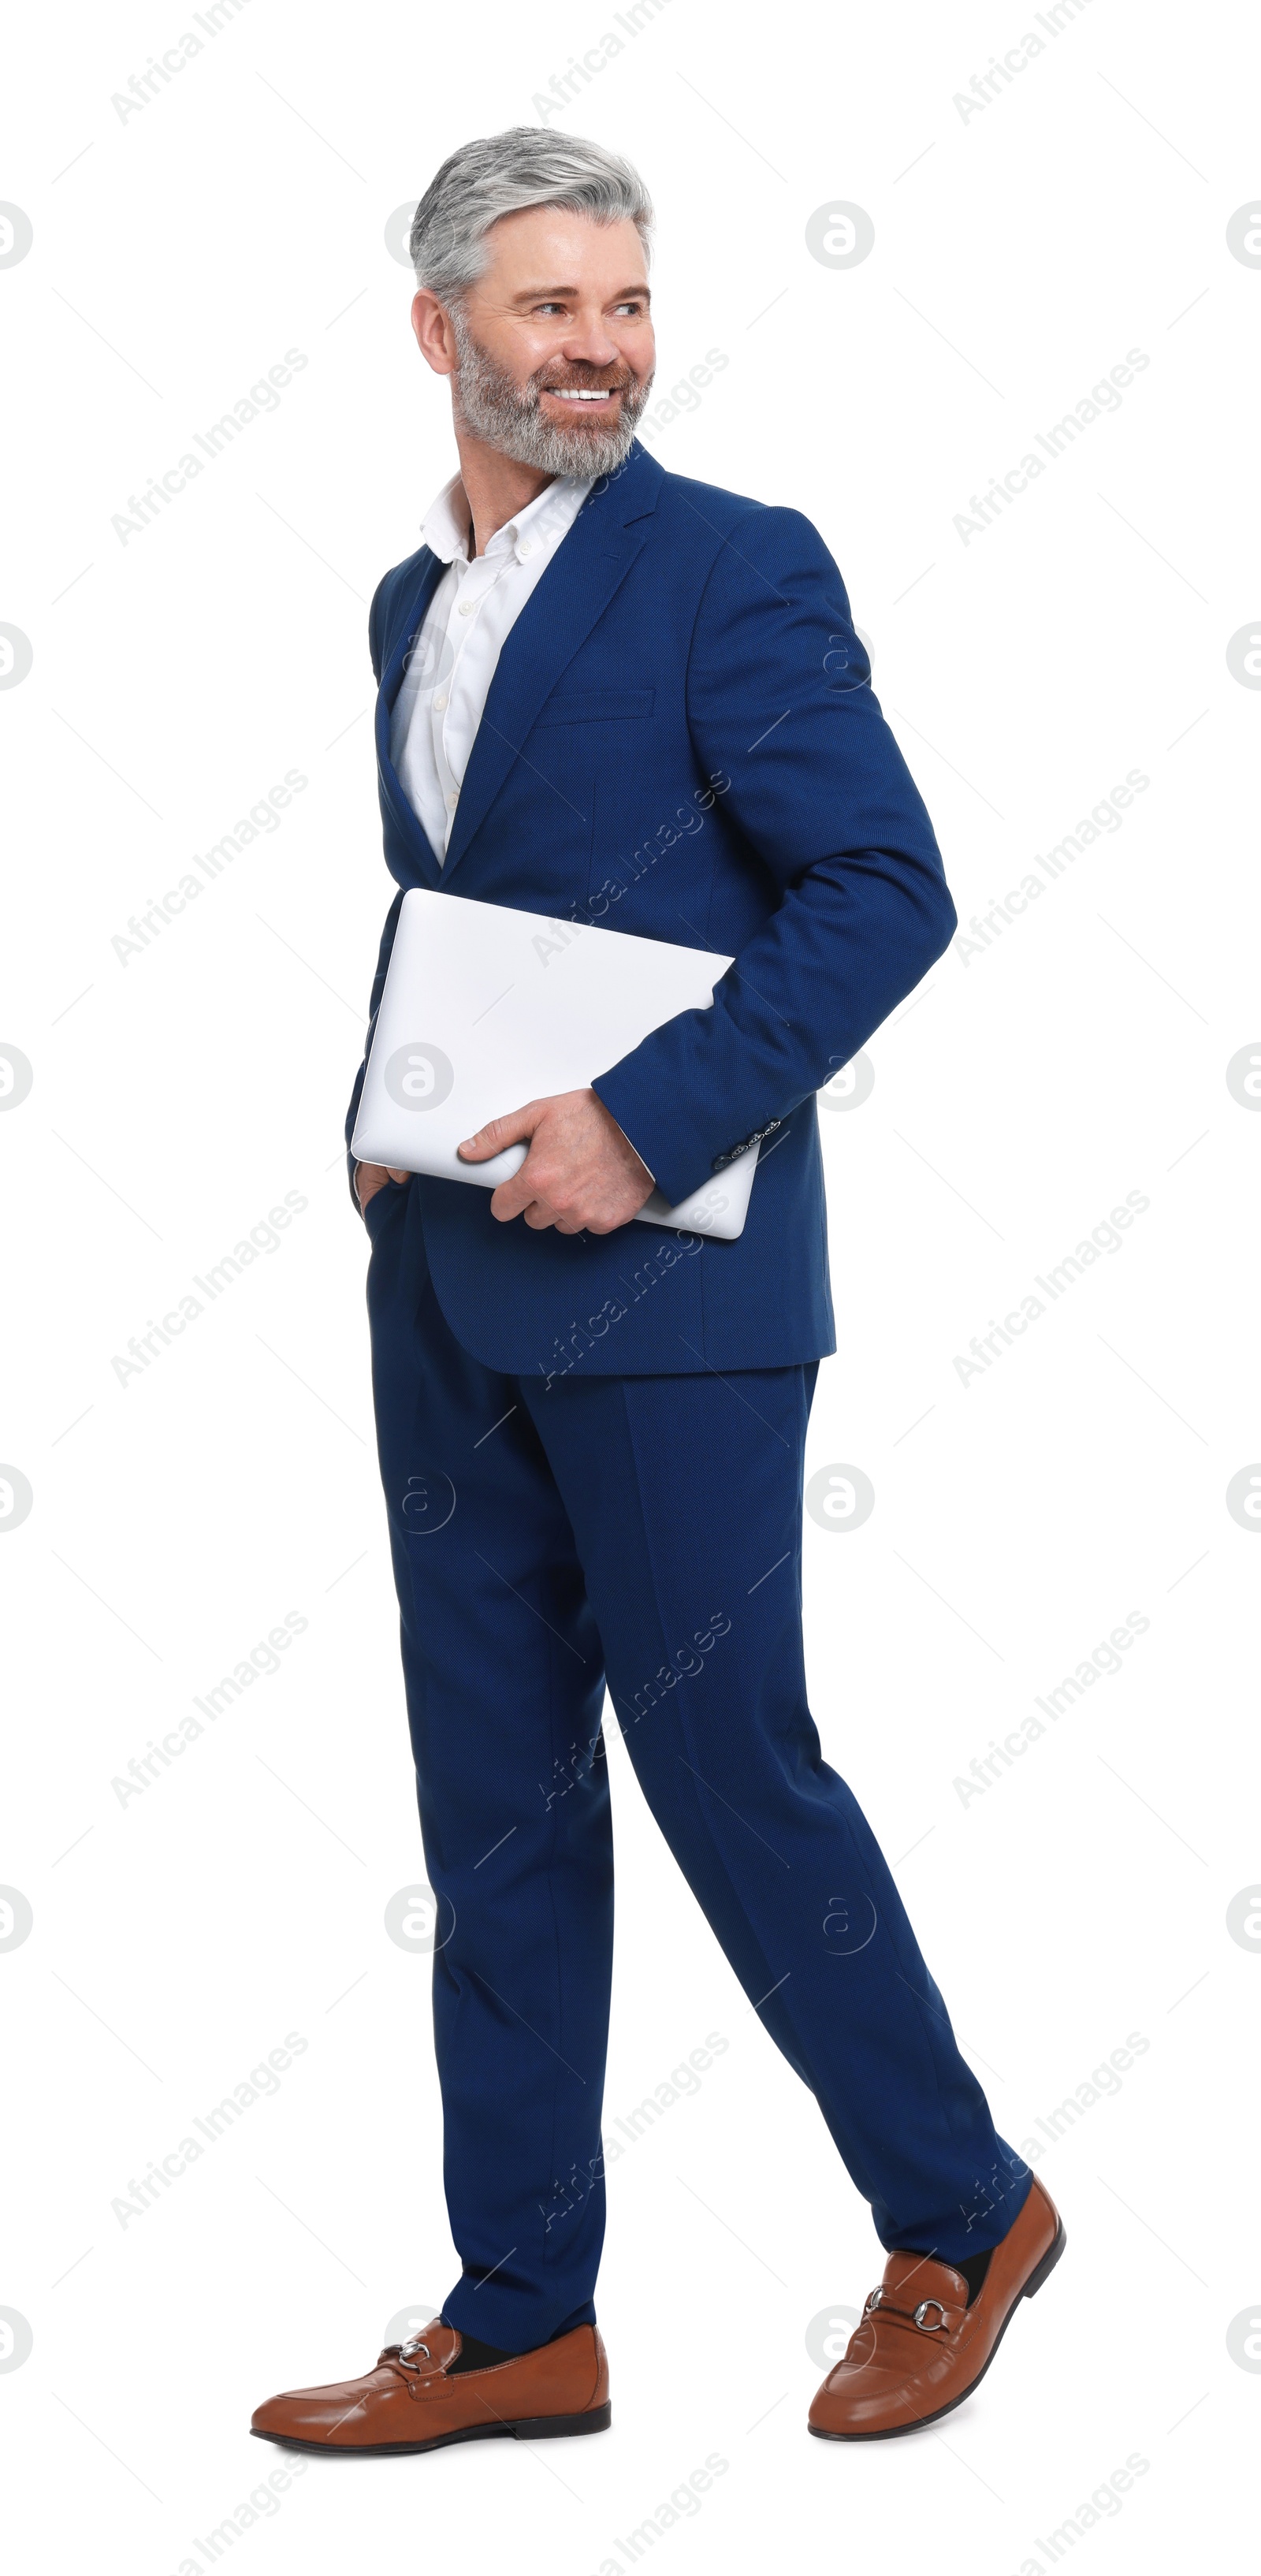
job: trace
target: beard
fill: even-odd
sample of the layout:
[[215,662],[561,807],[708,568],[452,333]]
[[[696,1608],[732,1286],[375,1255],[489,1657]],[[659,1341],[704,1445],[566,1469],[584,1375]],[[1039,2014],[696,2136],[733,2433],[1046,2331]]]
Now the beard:
[[[640,380],[623,363],[606,370],[554,361],[519,385],[474,339],[457,304],[450,311],[459,356],[452,385],[457,418],[473,435],[511,460],[552,476],[592,477],[614,471],[624,463],[652,386],[652,374]],[[572,422],[550,421],[541,414],[540,394],[557,387],[594,386],[621,394],[618,419],[612,424],[585,419],[579,406]]]

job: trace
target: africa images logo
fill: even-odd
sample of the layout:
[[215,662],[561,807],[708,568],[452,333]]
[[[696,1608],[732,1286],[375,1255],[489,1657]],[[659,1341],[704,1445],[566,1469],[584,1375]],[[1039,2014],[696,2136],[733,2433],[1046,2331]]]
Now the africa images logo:
[[427,1041],[415,1041],[396,1049],[386,1063],[383,1079],[389,1096],[398,1106],[413,1111],[428,1111],[442,1104],[451,1093],[455,1080],[454,1068],[445,1053]]

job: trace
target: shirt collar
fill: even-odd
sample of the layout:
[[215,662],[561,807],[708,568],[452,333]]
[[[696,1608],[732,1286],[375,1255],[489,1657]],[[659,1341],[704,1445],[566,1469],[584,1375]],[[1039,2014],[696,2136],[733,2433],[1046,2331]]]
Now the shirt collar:
[[[559,476],[499,530],[487,550],[487,556],[513,553],[521,561],[523,544],[527,554],[533,551],[534,543],[557,532],[564,533],[573,522],[592,487],[593,478]],[[420,531],[423,543],[444,563],[467,562],[468,507],[458,473],[440,490],[423,519]]]

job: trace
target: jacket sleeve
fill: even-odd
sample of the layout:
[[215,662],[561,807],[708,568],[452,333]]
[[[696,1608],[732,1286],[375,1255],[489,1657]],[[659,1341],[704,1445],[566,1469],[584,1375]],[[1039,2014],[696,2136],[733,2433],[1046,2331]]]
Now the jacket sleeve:
[[[348,1184],[356,1214],[362,1214],[354,1187],[356,1162],[349,1149],[365,1076],[367,1063],[402,900],[401,890],[390,909],[383,932],[369,1006],[369,1019],[363,1059],[356,1075],[344,1128],[347,1151]],[[371,602],[368,625],[369,651],[374,675],[379,686],[382,666],[382,644],[385,598],[389,577],[388,573],[378,586]]]
[[687,680],[688,727],[702,772],[731,777],[723,808],[780,887],[780,902],[717,985],[712,1005],[672,1018],[596,1080],[593,1086],[674,1205],[743,1147],[784,1120],[851,1058],[943,953],[957,922],[929,818],[870,686],[870,667],[853,628],[841,574],[815,528],[797,512],[754,506],[725,539],[708,578],[694,630]]

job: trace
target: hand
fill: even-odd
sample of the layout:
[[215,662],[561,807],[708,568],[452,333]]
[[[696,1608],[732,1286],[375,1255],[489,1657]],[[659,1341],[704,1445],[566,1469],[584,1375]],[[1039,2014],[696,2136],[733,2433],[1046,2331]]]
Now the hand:
[[406,1170],[396,1170],[373,1163],[356,1163],[354,1179],[355,1192],[362,1216],[371,1197],[389,1181],[403,1183],[411,1177]]
[[587,1088],[531,1102],[507,1116],[494,1120],[457,1148],[465,1161],[487,1160],[517,1141],[529,1141],[529,1151],[518,1173],[495,1189],[491,1199],[491,1213],[503,1223],[523,1213],[527,1226],[539,1231],[554,1225],[561,1234],[605,1234],[632,1220],[656,1187],[653,1176],[598,1096]]

